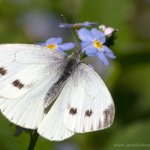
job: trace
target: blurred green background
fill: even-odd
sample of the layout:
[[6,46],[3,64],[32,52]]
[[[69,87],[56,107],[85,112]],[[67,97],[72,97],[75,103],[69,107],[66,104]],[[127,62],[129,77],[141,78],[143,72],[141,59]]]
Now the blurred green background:
[[[118,29],[117,38],[113,47],[111,48],[117,57],[117,59],[113,61],[109,67],[105,67],[102,65],[96,65],[96,69],[102,77],[112,94],[116,108],[116,114],[113,126],[105,130],[86,134],[78,134],[62,142],[51,142],[41,137],[38,140],[35,150],[42,150],[40,149],[49,150],[122,150],[126,149],[137,150],[146,150],[150,149],[150,0],[72,0],[0,0],[0,43],[35,43],[44,41],[48,38],[54,36],[63,36],[67,41],[72,39],[70,33],[66,30],[57,28],[58,24],[63,21],[60,15],[63,14],[69,22],[97,21],[108,26],[111,26]],[[0,119],[0,150],[26,150],[29,142],[29,136],[24,132],[18,137],[14,137],[15,128],[9,125],[9,123],[1,114]],[[94,65],[98,63],[95,59],[91,61]]]

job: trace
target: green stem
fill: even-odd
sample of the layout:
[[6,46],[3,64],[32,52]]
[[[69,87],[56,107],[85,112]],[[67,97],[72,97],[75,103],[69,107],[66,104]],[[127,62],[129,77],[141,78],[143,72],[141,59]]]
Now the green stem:
[[36,130],[35,131],[31,131],[30,134],[30,142],[28,148],[28,150],[34,150],[38,137],[38,134]]

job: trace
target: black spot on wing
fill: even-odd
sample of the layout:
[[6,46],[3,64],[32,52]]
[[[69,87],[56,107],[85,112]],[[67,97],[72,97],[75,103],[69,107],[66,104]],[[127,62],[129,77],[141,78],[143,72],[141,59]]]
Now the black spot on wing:
[[7,71],[4,67],[0,67],[0,75],[4,75],[8,72]]
[[104,128],[111,126],[112,122],[113,123],[115,112],[115,108],[113,104],[109,106],[108,109],[105,110],[103,114],[104,114],[104,126],[103,124]]
[[88,110],[85,112],[85,116],[90,117],[92,114],[93,113],[92,110]]
[[16,79],[18,80],[16,80],[12,82],[13,86],[17,87],[19,89],[23,88],[24,86],[25,85],[21,83],[20,80]]
[[73,115],[75,115],[77,112],[77,108],[72,108],[74,107],[70,108],[70,109],[69,113]]

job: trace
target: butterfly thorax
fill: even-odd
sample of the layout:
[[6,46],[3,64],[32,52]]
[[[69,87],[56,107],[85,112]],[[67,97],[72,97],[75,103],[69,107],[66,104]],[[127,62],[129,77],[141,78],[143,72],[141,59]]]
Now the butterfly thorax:
[[53,85],[48,91],[45,97],[44,102],[44,107],[47,108],[58,96],[67,80],[78,65],[80,61],[80,53],[77,51],[75,51],[75,52],[68,56],[66,60],[67,63],[66,64],[64,68],[64,70],[62,74],[58,80],[58,81],[53,84]]

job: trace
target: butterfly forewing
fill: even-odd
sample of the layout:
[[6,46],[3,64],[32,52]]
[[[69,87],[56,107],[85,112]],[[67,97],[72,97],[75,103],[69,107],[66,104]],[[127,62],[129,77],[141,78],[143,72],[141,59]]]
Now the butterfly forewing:
[[0,101],[0,107],[2,114],[6,116],[10,121],[16,124],[25,128],[36,129],[38,124],[41,122],[44,114],[43,111],[44,111],[43,106],[43,100],[46,93],[45,90],[47,90],[48,86],[46,82],[45,84],[41,85],[41,88],[37,88],[30,93],[26,95],[26,96],[21,99],[15,100],[6,100],[1,98]]
[[67,88],[66,93],[68,93],[63,99],[62,97],[62,101],[66,100],[67,105],[65,110],[64,113],[64,123],[67,128],[73,132],[81,133],[104,129],[108,127],[112,124],[114,117],[115,110],[113,101],[111,96],[106,86],[102,80],[96,72],[88,66],[82,63],[81,63],[69,79],[65,86],[70,88]]
[[0,47],[0,64],[2,64],[7,62],[11,62],[28,63],[26,64],[32,63],[39,64],[44,63],[48,63],[53,61],[57,61],[58,62],[64,59],[65,56],[64,53],[62,53],[56,50],[47,48],[42,46],[35,45],[29,44],[1,44]]
[[[4,62],[0,62],[1,65],[7,70],[7,74],[0,76],[0,109],[3,114],[12,122],[23,127],[28,128],[35,129],[39,123],[42,119],[44,114],[44,99],[48,90],[60,77],[64,69],[65,55],[62,53],[55,50],[48,49],[43,47],[31,45],[20,45],[12,44],[10,45],[4,45],[0,46],[0,53],[5,53],[6,49],[6,53],[10,51],[15,54],[15,60],[19,60],[17,54],[21,52],[23,56],[23,50],[24,52],[24,56],[26,60],[20,61]],[[32,59],[27,62],[29,54]],[[47,52],[47,61],[44,59]],[[39,54],[35,53],[37,47],[37,53],[39,50]],[[38,57],[41,59],[37,62]],[[31,51],[27,54],[26,51],[30,51]],[[9,61],[9,56],[6,55]],[[33,47],[33,52],[32,50]],[[41,57],[40,55],[41,52]]]
[[7,99],[16,99],[31,91],[39,85],[46,79],[50,77],[53,72],[56,72],[62,69],[65,57],[66,56],[62,53],[55,50],[49,49],[44,47],[32,45],[18,44],[8,44],[4,45],[0,45],[0,96]]

